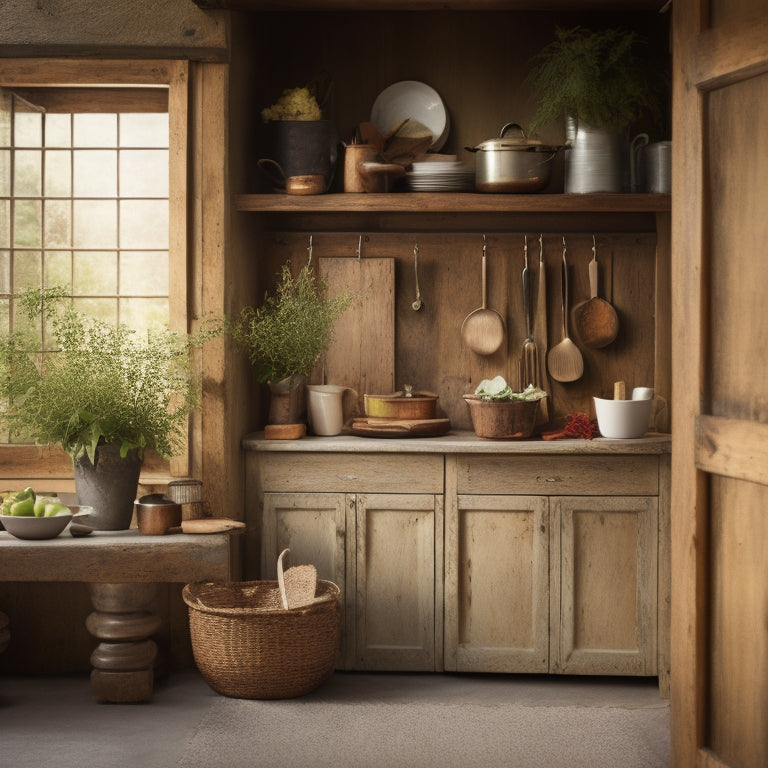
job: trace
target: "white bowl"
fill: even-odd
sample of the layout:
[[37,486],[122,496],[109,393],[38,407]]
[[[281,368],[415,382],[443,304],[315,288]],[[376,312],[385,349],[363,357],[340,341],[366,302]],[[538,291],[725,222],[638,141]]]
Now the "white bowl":
[[8,532],[20,539],[49,539],[54,538],[61,534],[73,518],[71,511],[69,512],[62,512],[52,517],[0,515],[0,521]]
[[399,123],[408,118],[418,121],[429,129],[433,137],[433,142],[429,148],[433,151],[439,151],[446,142],[449,130],[449,117],[443,101],[438,93],[426,83],[408,80],[394,83],[382,91],[374,102],[371,113],[371,121],[384,136],[388,135]]
[[610,400],[594,397],[595,408],[599,430],[603,437],[610,438],[638,438],[643,436],[650,427],[651,408],[653,401],[649,399],[637,400]]

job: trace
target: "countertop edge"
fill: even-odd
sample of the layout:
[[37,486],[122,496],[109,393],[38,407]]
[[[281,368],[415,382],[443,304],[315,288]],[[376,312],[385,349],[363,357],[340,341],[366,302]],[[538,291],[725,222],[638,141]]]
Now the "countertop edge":
[[357,453],[440,453],[444,454],[465,453],[496,454],[558,454],[562,455],[583,454],[666,454],[671,452],[672,438],[670,434],[650,433],[639,439],[611,439],[607,438],[551,440],[547,441],[539,438],[516,440],[493,440],[478,438],[474,432],[456,430],[440,436],[404,438],[374,438],[346,435],[329,437],[309,436],[293,440],[265,439],[263,431],[246,434],[241,444],[245,452],[276,452]]

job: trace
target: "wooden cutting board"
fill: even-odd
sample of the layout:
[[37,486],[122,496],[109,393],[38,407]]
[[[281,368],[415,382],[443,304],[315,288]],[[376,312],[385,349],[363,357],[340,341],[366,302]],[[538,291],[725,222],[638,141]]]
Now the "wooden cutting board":
[[450,420],[446,418],[426,419],[422,420],[392,419],[377,417],[354,418],[350,428],[353,434],[360,436],[375,437],[401,437],[434,436],[446,434],[450,429]]
[[215,533],[245,529],[246,523],[227,518],[202,518],[182,521],[181,530],[184,533]]
[[391,258],[319,258],[319,273],[328,280],[329,295],[333,296],[348,292],[354,296],[351,306],[336,320],[334,327],[334,341],[325,358],[325,378],[327,383],[351,387],[358,394],[358,413],[363,413],[362,402],[364,393],[391,392],[395,391],[394,361],[395,339],[395,260]]

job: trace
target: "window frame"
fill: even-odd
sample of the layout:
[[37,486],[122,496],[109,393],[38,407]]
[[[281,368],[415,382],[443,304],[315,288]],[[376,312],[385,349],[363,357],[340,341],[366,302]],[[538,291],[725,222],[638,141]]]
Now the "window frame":
[[[188,331],[188,222],[189,86],[189,62],[180,60],[55,59],[28,58],[24,59],[0,59],[0,87],[14,88],[35,87],[93,87],[168,86],[169,153],[169,327],[181,333]],[[0,482],[13,481],[14,485],[34,482],[40,490],[74,490],[72,462],[60,448],[28,445],[0,445]],[[142,485],[154,485],[166,482],[170,477],[187,474],[189,467],[189,441],[186,450],[168,463],[152,452],[147,452],[141,476]]]

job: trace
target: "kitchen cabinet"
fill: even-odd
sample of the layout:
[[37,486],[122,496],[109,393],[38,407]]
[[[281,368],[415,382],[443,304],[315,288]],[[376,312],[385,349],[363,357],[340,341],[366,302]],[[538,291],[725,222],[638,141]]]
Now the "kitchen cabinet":
[[666,640],[659,654],[659,631],[668,619],[668,573],[660,558],[667,559],[668,514],[665,507],[668,460],[657,456],[470,456],[449,457],[446,466],[446,502],[445,669],[469,672],[542,672],[576,674],[659,675],[662,691],[668,683],[660,668],[666,665]]
[[659,435],[636,440],[488,441],[458,430],[439,438],[373,439],[345,436],[287,441],[264,440],[258,433],[245,437],[250,527],[261,531],[262,577],[274,577],[274,563],[281,548],[291,547],[293,562],[311,562],[343,589],[345,609],[343,668],[368,670],[544,673],[658,676],[663,695],[669,684],[669,437]]
[[[291,549],[290,562],[315,564],[320,578],[333,581],[340,587],[344,606],[340,667],[364,670],[434,671],[442,665],[442,509],[443,460],[441,456],[400,456],[396,457],[352,456],[348,458],[310,453],[284,456],[274,463],[275,455],[265,454],[259,469],[262,491],[255,500],[261,517],[261,578],[275,578],[277,556],[285,548]],[[379,492],[397,487],[398,493]],[[393,475],[404,482],[391,483]]]

